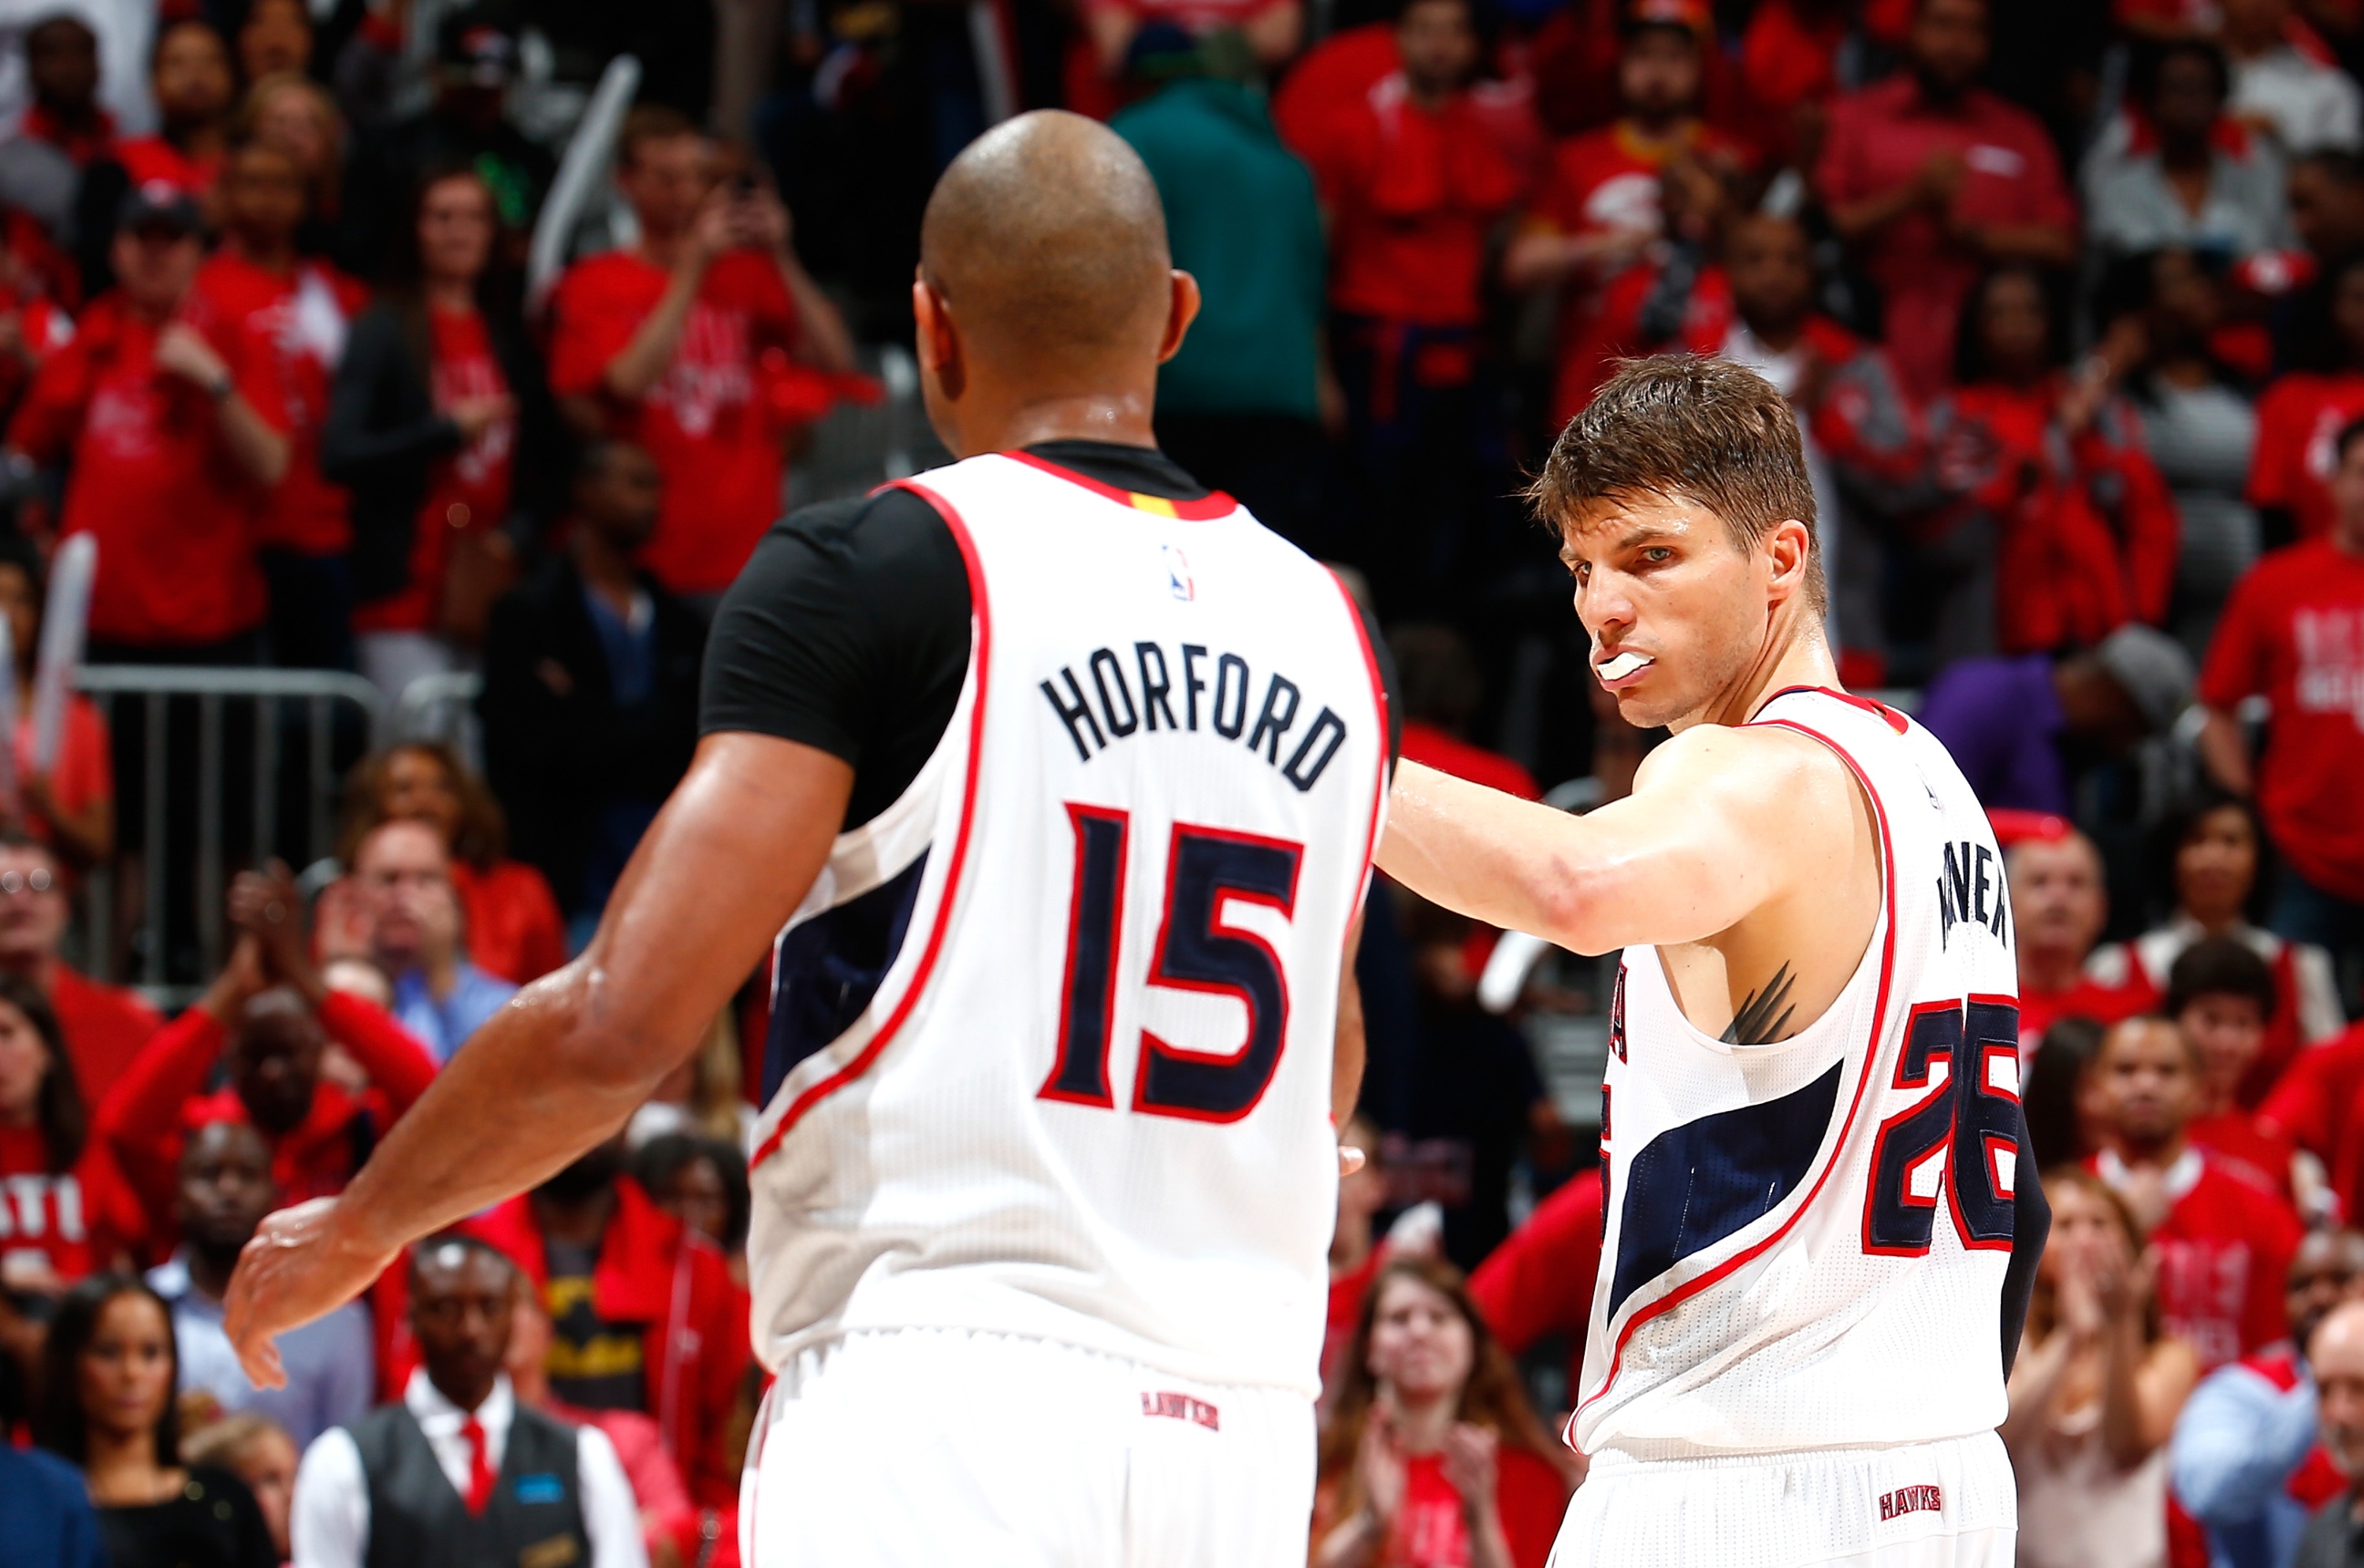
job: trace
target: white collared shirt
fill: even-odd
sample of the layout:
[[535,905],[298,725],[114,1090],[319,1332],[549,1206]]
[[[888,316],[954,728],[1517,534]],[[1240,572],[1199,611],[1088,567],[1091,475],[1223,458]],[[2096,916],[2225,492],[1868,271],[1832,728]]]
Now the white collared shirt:
[[[370,1493],[358,1448],[346,1429],[325,1431],[305,1452],[296,1479],[290,1524],[294,1568],[363,1568],[370,1535]],[[578,1496],[590,1551],[589,1568],[648,1568],[637,1504],[615,1451],[604,1433],[592,1427],[578,1428]],[[412,1373],[403,1398],[455,1493],[467,1496],[473,1451],[462,1429],[468,1415],[435,1387],[423,1368]],[[484,1429],[486,1462],[499,1474],[517,1407],[509,1380],[504,1373],[474,1414]]]

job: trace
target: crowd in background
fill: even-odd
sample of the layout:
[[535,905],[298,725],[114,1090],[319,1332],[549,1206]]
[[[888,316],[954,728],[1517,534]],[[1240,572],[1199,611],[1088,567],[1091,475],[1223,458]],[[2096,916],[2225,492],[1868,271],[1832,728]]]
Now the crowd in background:
[[[1760,370],[1796,408],[1833,586],[1827,633],[1845,683],[1919,713],[1994,812],[2005,864],[1955,867],[1950,907],[2015,940],[2024,1107],[2056,1223],[2010,1392],[2025,1563],[2097,1568],[2364,1562],[2352,1485],[2364,1462],[2364,9],[2343,0],[1058,0],[543,6],[531,0],[62,0],[0,24],[0,581],[11,766],[0,769],[0,1506],[13,1562],[328,1567],[437,1554],[703,1568],[735,1557],[736,1474],[763,1383],[747,1342],[745,1150],[767,1023],[756,977],[689,1062],[611,1143],[396,1265],[368,1297],[286,1339],[287,1387],[255,1389],[228,1351],[220,1299],[239,1250],[273,1207],[335,1193],[494,1010],[583,946],[632,848],[691,755],[706,621],[761,534],[893,385],[926,193],[957,150],[1013,108],[1060,105],[1108,119],[1149,163],[1205,310],[1159,384],[1160,443],[1341,573],[1388,630],[1410,758],[1578,809],[1622,795],[1650,745],[1599,692],[1552,542],[1519,495],[1555,433],[1623,356],[1719,353]],[[1497,936],[1379,883],[1358,960],[1372,1050],[1357,1141],[1375,1158],[1340,1191],[1310,1560],[1335,1566],[1539,1568],[1581,1463],[1551,1432],[1581,1387],[1603,1203],[1583,1086],[1555,1085],[1541,1021],[1604,1018],[1609,973],[1563,959],[1487,987]],[[217,917],[229,955],[175,1017],[83,972],[136,943],[78,903],[93,875],[162,856],[175,966],[212,897],[184,864],[188,790],[146,801],[143,748],[179,729],[72,702],[53,745],[32,724],[47,583],[63,539],[95,539],[91,662],[351,672],[396,704],[425,676],[476,675],[479,745],[404,742],[353,760],[332,858],[298,881],[257,822]],[[529,248],[592,83],[624,50],[642,70],[608,161],[613,193],[536,277]]]

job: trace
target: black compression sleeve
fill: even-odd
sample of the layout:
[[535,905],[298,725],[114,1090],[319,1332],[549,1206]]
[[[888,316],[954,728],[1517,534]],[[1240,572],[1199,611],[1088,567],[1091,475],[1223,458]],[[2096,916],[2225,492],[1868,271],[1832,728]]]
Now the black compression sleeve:
[[2018,1113],[2017,1147],[2015,1161],[2013,1240],[2002,1294],[2001,1346],[2002,1367],[2006,1379],[2013,1368],[2023,1334],[2039,1262],[2051,1222],[2051,1212],[2037,1174],[2035,1154],[2023,1113]]

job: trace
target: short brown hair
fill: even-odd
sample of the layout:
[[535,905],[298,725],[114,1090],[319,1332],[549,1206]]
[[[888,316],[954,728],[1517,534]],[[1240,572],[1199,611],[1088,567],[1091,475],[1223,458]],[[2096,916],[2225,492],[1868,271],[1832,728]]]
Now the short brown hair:
[[1744,550],[1753,549],[1769,528],[1789,518],[1802,523],[1810,538],[1806,603],[1818,622],[1827,603],[1813,489],[1807,475],[1797,422],[1788,401],[1758,373],[1723,360],[1689,354],[1623,361],[1557,439],[1542,473],[1528,489],[1527,497],[1555,527],[1593,500],[1645,494],[1689,499],[1716,513]]
[[617,139],[615,157],[619,166],[630,167],[634,163],[639,147],[644,142],[668,140],[703,135],[694,122],[678,110],[660,103],[638,106],[627,113]]

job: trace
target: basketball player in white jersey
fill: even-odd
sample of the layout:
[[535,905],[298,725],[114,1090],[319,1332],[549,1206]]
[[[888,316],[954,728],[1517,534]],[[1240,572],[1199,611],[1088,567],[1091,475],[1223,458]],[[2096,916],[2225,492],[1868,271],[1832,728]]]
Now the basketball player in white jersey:
[[1559,439],[1533,497],[1560,537],[1598,675],[1628,722],[1674,730],[1645,760],[1630,797],[1576,818],[1408,764],[1398,776],[1378,863],[1426,898],[1589,954],[1622,948],[1603,1097],[1605,1245],[1570,1440],[1592,1461],[1555,1551],[1557,1565],[2009,1564],[2015,1538],[2014,1485],[1996,1429],[2046,1215],[2017,1101],[2015,973],[2000,857],[1979,805],[1940,743],[1901,714],[1841,691],[1822,632],[1824,589],[1796,425],[1779,395],[1753,373],[1720,361],[1665,358],[1625,365]]
[[1342,1122],[1360,1071],[1359,1017],[1342,981],[1383,806],[1391,741],[1382,668],[1359,613],[1327,572],[1157,453],[1149,424],[1157,373],[1196,311],[1196,284],[1170,267],[1157,192],[1135,154],[1094,121],[1044,113],[992,130],[950,167],[927,207],[914,307],[930,415],[960,462],[860,500],[809,509],[775,528],[721,607],[708,656],[703,740],[690,773],[642,840],[584,956],[528,990],[468,1043],[340,1198],[274,1216],[240,1262],[228,1327],[259,1380],[276,1375],[271,1337],[363,1289],[404,1244],[545,1178],[607,1136],[688,1054],[769,945],[775,977],[750,1241],[754,1341],[776,1381],[751,1439],[741,1537],[753,1565],[1299,1564],[1314,1467],[1313,1417]]

